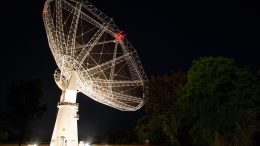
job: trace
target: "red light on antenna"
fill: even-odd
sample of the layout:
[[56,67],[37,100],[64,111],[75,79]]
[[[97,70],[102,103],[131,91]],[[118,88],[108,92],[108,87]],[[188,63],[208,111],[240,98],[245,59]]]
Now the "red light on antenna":
[[126,37],[125,36],[122,31],[118,33],[116,33],[114,37],[118,40],[122,40]]
[[48,12],[47,8],[44,8],[43,11],[43,13],[47,13]]

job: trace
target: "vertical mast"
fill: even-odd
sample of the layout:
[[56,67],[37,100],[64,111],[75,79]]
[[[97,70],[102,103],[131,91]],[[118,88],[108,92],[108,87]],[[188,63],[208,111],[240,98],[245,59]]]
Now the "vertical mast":
[[78,104],[76,103],[77,87],[77,75],[75,71],[73,71],[70,78],[67,88],[63,91],[61,96],[60,101],[58,104],[58,112],[52,137],[51,141],[50,146],[78,146],[78,134],[77,121],[79,118],[77,113],[78,111]]

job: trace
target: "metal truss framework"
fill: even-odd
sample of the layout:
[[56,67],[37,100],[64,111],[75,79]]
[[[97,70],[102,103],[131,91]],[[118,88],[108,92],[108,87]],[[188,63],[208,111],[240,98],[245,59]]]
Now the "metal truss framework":
[[55,71],[54,78],[57,84],[62,90],[66,89],[68,82],[73,71],[77,71],[77,90],[82,93],[95,100],[106,105],[116,108],[123,111],[134,111],[142,107],[145,101],[146,95],[147,93],[148,81],[136,51],[127,39],[124,36],[116,37],[122,34],[112,19],[108,17],[87,1],[82,2],[81,0],[47,0],[44,6],[43,15],[46,30],[49,44],[51,50],[59,69]]

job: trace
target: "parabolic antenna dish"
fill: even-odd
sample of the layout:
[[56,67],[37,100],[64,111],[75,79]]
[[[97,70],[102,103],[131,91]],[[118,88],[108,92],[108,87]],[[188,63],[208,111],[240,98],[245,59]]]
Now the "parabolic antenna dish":
[[142,107],[146,98],[148,81],[136,51],[115,24],[112,19],[108,17],[87,1],[73,0],[47,0],[44,5],[43,16],[50,48],[59,69],[55,72],[54,77],[57,84],[64,91],[73,72],[76,72],[77,78],[77,89],[78,91],[99,102],[123,111],[134,111]]

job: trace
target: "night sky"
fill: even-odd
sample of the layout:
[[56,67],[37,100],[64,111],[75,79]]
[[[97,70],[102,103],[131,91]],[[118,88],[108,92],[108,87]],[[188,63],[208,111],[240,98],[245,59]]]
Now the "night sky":
[[[143,66],[148,76],[167,73],[180,70],[186,71],[191,65],[192,60],[204,56],[224,56],[234,58],[239,65],[249,65],[256,69],[260,67],[259,48],[260,50],[260,8],[256,1],[241,1],[237,0],[231,1],[227,0],[222,2],[220,1],[180,0],[176,1],[166,0],[91,0],[90,2],[110,17],[113,17],[116,24],[125,33],[127,38],[133,45],[136,49],[143,64]],[[44,82],[44,100],[48,105],[48,109],[43,118],[38,120],[33,123],[34,127],[33,131],[34,135],[40,139],[50,139],[56,116],[57,109],[56,105],[61,93],[53,79],[53,75],[54,71],[57,67],[49,48],[42,18],[42,10],[45,0],[5,0],[1,2],[0,16],[1,66],[0,97],[1,103],[3,103],[4,89],[11,81],[23,78],[30,78],[34,77],[41,78]],[[95,102],[82,94],[78,94],[79,110],[80,117],[79,124],[79,136],[82,138],[92,135],[100,134],[117,130],[130,129],[134,127],[137,120],[143,113],[143,109],[136,112],[122,112]],[[4,110],[5,106],[1,104],[0,109]]]

